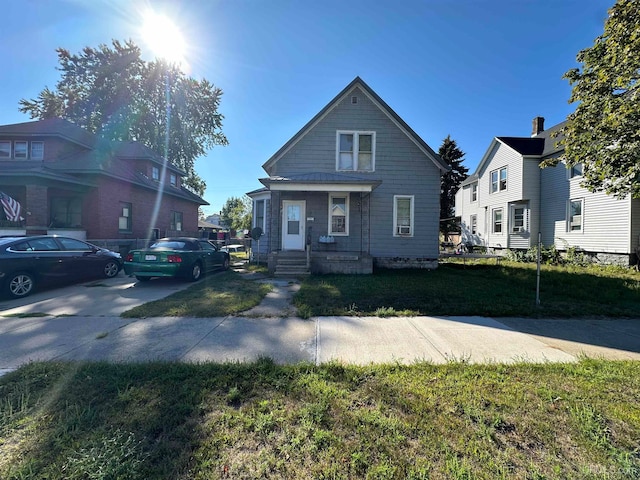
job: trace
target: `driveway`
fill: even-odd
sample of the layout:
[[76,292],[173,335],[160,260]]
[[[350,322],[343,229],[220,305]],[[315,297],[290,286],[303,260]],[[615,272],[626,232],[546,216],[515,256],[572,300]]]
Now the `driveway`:
[[52,316],[118,316],[123,312],[139,305],[155,300],[163,298],[178,291],[188,288],[192,284],[181,279],[167,278],[154,279],[149,282],[139,282],[121,272],[113,279],[101,279],[55,288],[44,289],[22,299],[9,299],[5,297],[0,297],[0,316],[11,316],[33,314]]

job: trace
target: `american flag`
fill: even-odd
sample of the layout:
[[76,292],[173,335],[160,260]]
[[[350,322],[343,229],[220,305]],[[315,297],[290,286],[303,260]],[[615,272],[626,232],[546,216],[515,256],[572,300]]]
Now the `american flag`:
[[7,220],[14,222],[24,220],[24,218],[20,216],[21,211],[21,207],[20,203],[8,195],[0,191],[0,202],[2,205]]

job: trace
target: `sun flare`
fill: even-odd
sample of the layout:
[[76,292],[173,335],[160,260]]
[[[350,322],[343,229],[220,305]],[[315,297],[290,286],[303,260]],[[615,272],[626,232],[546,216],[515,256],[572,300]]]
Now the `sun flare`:
[[186,54],[186,43],[181,31],[178,27],[171,19],[164,15],[149,11],[145,14],[141,31],[142,37],[155,56],[168,62],[182,66],[186,66],[185,52]]

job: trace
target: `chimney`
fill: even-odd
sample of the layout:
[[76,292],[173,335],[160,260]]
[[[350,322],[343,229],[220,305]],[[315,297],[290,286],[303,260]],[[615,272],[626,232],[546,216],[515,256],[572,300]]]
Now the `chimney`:
[[544,117],[542,117],[538,116],[533,119],[532,132],[532,137],[537,135],[543,131],[544,131]]

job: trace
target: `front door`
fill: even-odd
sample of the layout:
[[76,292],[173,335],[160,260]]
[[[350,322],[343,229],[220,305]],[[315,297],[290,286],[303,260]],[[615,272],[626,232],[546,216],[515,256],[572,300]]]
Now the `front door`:
[[305,233],[305,201],[297,201],[283,200],[283,219],[282,224],[283,228],[282,237],[282,250],[304,250],[305,240],[304,242]]

